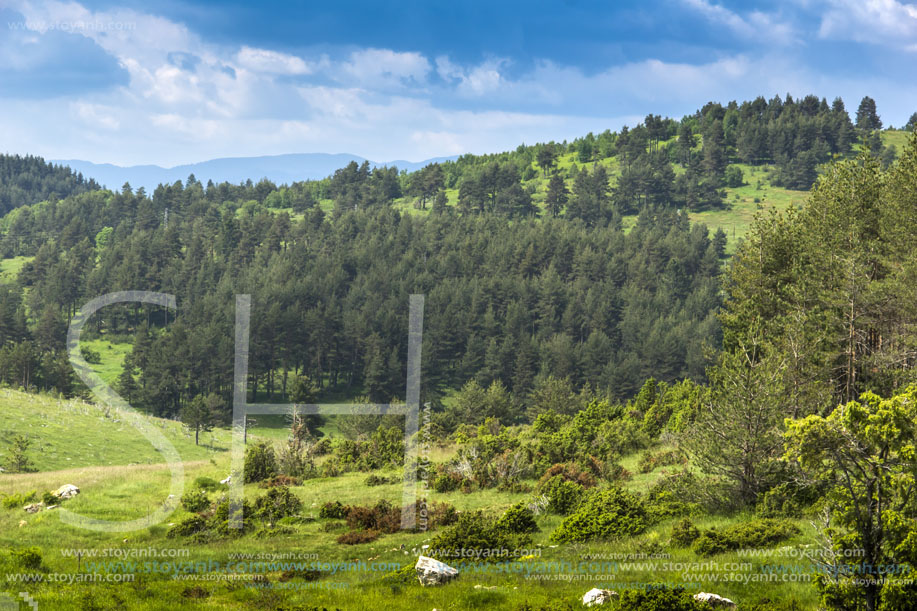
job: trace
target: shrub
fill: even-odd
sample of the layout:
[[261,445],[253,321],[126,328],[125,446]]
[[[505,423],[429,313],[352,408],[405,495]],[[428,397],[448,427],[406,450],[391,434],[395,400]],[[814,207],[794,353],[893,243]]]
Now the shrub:
[[207,495],[203,490],[198,489],[196,490],[192,490],[184,494],[181,498],[181,505],[188,511],[194,513],[202,512],[210,506],[210,502]]
[[42,567],[42,556],[39,548],[33,547],[10,551],[14,564],[23,569],[30,570],[40,570]]
[[297,497],[285,486],[270,488],[264,496],[258,498],[255,503],[255,515],[271,524],[282,518],[292,516],[298,513],[302,507],[302,501]]
[[167,532],[167,537],[172,538],[180,536],[187,536],[204,531],[208,528],[208,520],[200,515],[193,515],[171,527]]
[[563,479],[574,482],[580,485],[584,488],[590,488],[595,486],[595,480],[592,474],[582,469],[577,465],[573,463],[553,464],[544,474],[543,474],[538,483],[539,492],[543,492],[540,488],[550,480],[556,476],[561,476]]
[[379,538],[379,533],[376,531],[350,531],[337,537],[336,541],[341,544],[352,545],[368,543],[374,541]]
[[42,501],[46,506],[50,506],[59,504],[62,501],[50,491],[45,491],[42,496]]
[[439,473],[433,481],[432,488],[439,493],[444,493],[456,490],[462,485],[463,479],[458,473]]
[[648,517],[651,523],[655,523],[671,517],[677,517],[696,514],[699,510],[699,505],[695,503],[683,502],[672,491],[655,489],[651,491],[647,496],[644,503],[646,508]]
[[437,528],[452,525],[458,521],[459,514],[455,507],[448,503],[436,501],[429,508],[429,512],[430,528]]
[[346,518],[348,511],[348,507],[337,501],[327,502],[322,505],[319,511],[319,517],[323,519],[342,519]]
[[263,442],[248,447],[245,454],[244,465],[244,479],[245,483],[250,483],[259,482],[272,477],[277,474],[277,470],[275,456],[272,448],[268,443]]
[[5,509],[14,509],[19,508],[33,501],[37,495],[36,490],[28,493],[20,493],[12,494],[3,498],[2,504]]
[[379,476],[375,474],[372,474],[367,477],[365,481],[365,485],[371,487],[383,485],[394,484],[399,482],[399,478],[396,476],[389,478],[383,476]]
[[671,545],[679,547],[688,547],[700,536],[700,532],[694,524],[687,518],[683,518],[673,525],[670,539]]
[[641,473],[648,473],[661,466],[667,466],[681,464],[684,462],[682,457],[676,450],[667,450],[655,453],[648,451],[643,454],[638,464],[638,468]]
[[573,511],[581,502],[585,492],[583,486],[571,480],[565,479],[563,475],[555,475],[540,487],[540,491],[548,500],[548,510],[559,515],[566,515]]
[[682,588],[674,588],[670,589],[664,586],[622,591],[613,609],[632,611],[706,611],[711,608],[707,604],[696,600]]
[[371,507],[353,506],[349,507],[346,517],[348,526],[353,530],[369,530],[390,533],[397,532],[401,526],[401,510],[385,500],[381,500]]
[[530,533],[537,532],[539,529],[535,520],[534,512],[523,503],[519,503],[509,508],[501,517],[497,522],[498,527],[503,528],[512,533]]
[[551,540],[560,543],[610,539],[637,534],[644,531],[648,523],[645,509],[637,497],[617,487],[612,487],[591,494],[572,515],[568,516],[551,535]]
[[265,488],[299,486],[302,484],[302,479],[283,474],[279,474],[258,483],[260,488]]
[[788,482],[784,482],[767,491],[756,506],[756,514],[762,518],[793,517],[801,517],[806,509],[817,501],[822,491],[815,486],[801,486]]
[[497,526],[496,521],[485,516],[479,511],[460,514],[457,522],[433,538],[430,543],[431,555],[447,563],[456,563],[456,558],[473,557],[475,562],[488,562],[500,560],[503,556],[495,550],[507,550],[511,553],[526,545],[529,541],[528,535],[511,533]]
[[692,549],[697,555],[706,556],[744,548],[767,547],[798,534],[800,530],[789,522],[769,519],[758,519],[721,530],[713,528],[702,533],[693,543]]
[[203,476],[195,478],[194,482],[194,487],[207,492],[213,492],[219,490],[224,490],[228,488],[225,484],[221,484],[217,481],[208,477]]

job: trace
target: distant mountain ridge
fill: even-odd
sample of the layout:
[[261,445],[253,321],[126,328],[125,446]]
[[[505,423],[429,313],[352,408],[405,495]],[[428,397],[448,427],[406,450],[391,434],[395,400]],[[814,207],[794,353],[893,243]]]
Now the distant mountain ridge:
[[434,158],[418,162],[400,161],[375,162],[356,155],[346,154],[303,153],[253,157],[221,158],[166,168],[155,165],[119,166],[111,164],[99,164],[82,160],[50,160],[56,164],[65,165],[104,186],[117,191],[126,181],[135,189],[143,186],[149,193],[161,183],[171,184],[178,180],[184,181],[191,173],[205,185],[209,179],[215,183],[228,182],[236,184],[250,179],[255,182],[265,177],[278,184],[325,178],[352,161],[359,163],[367,161],[373,166],[396,166],[401,170],[414,171],[430,163],[456,159],[458,156]]

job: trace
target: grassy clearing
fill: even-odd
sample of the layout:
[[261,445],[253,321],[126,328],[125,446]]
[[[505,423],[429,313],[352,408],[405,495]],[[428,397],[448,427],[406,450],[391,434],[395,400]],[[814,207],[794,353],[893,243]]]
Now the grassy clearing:
[[[147,464],[163,462],[162,457],[128,421],[121,412],[76,400],[61,399],[45,395],[35,395],[9,389],[0,389],[0,456],[5,456],[14,435],[22,434],[34,441],[29,453],[37,471],[46,471],[85,466]],[[230,436],[228,431],[219,429],[201,435],[201,446],[195,446],[193,436],[178,422],[144,416],[140,416],[159,428],[174,446],[183,460],[200,460],[229,449]]]
[[19,256],[11,258],[0,260],[0,283],[11,283],[15,281],[19,273],[25,264],[33,259],[35,257],[27,256]]

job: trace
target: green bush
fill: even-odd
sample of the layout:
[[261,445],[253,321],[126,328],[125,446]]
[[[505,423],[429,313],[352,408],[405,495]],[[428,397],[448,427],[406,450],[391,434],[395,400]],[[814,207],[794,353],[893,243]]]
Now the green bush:
[[278,520],[296,515],[302,508],[302,501],[297,497],[285,486],[270,488],[264,496],[258,498],[255,502],[255,515],[270,524],[274,524]]
[[648,525],[646,512],[640,500],[630,493],[616,487],[612,487],[591,494],[572,515],[568,516],[551,535],[551,540],[560,543],[612,539],[642,533]]
[[535,520],[534,512],[523,503],[519,503],[509,508],[501,517],[497,522],[497,526],[513,533],[530,533],[537,532],[539,529]]
[[61,499],[56,496],[50,491],[45,491],[42,496],[42,501],[46,506],[57,505],[61,502]]
[[346,518],[349,508],[338,501],[324,503],[320,508],[319,513],[319,517],[323,519],[342,519]]
[[207,519],[200,515],[192,515],[171,527],[167,532],[167,537],[172,538],[182,536],[187,536],[207,530],[209,526]]
[[194,513],[202,512],[210,506],[210,502],[206,493],[200,489],[194,489],[184,494],[181,498],[181,505],[188,511]]
[[788,482],[784,482],[767,491],[761,498],[756,507],[756,513],[758,517],[765,518],[792,517],[801,517],[806,509],[817,501],[823,491],[814,486],[801,486]]
[[693,543],[692,549],[697,555],[708,556],[738,549],[767,547],[791,537],[799,533],[799,529],[789,522],[770,519],[758,519],[721,530],[713,528],[702,533]]
[[668,588],[664,586],[643,589],[623,590],[612,608],[621,611],[709,611],[710,606],[695,599],[682,588]]
[[359,530],[376,531],[386,533],[395,533],[401,528],[401,509],[394,506],[386,500],[380,500],[372,507],[352,506],[348,508],[346,518],[348,526],[353,530]]
[[672,528],[670,540],[672,545],[678,547],[688,547],[700,536],[700,532],[696,526],[687,518],[683,518],[674,524]]
[[273,477],[277,472],[276,461],[273,449],[268,443],[263,442],[248,447],[245,454],[244,465],[244,479],[245,483],[252,483],[261,481]]
[[7,496],[2,499],[2,504],[5,509],[16,509],[34,501],[37,495],[37,491],[33,491],[28,493],[17,493]]
[[684,502],[672,491],[661,489],[654,489],[649,492],[646,497],[644,503],[650,523],[656,523],[669,518],[697,514],[700,509],[699,505],[695,503]]
[[583,486],[569,479],[565,479],[563,475],[555,475],[540,486],[539,492],[549,499],[548,510],[559,515],[566,515],[573,511],[581,502],[585,493]]
[[439,473],[434,479],[432,485],[435,492],[442,493],[451,492],[458,489],[462,485],[463,479],[461,476],[455,473]]
[[23,569],[30,570],[41,570],[43,559],[39,547],[31,547],[10,551],[14,564]]
[[430,543],[431,556],[454,566],[456,562],[466,558],[474,562],[493,562],[507,559],[498,550],[506,550],[511,554],[530,543],[529,535],[512,533],[498,526],[495,520],[484,516],[481,511],[460,514],[457,522],[433,538]]
[[364,482],[366,486],[371,487],[398,483],[401,480],[396,476],[389,478],[383,476],[379,476],[375,474],[371,474],[366,478],[365,482]]

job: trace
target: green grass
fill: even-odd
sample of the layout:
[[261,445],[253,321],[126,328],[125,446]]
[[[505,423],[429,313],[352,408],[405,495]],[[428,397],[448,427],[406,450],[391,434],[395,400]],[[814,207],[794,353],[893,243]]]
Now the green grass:
[[[325,575],[317,582],[336,589],[315,589],[298,579],[288,582],[300,589],[286,589],[278,568],[266,572],[269,587],[256,588],[250,578],[228,581],[206,570],[201,581],[176,580],[170,574],[140,574],[135,583],[4,584],[3,591],[29,591],[41,608],[64,609],[287,609],[298,605],[345,609],[500,609],[517,610],[526,602],[534,607],[568,601],[577,609],[583,593],[595,586],[621,590],[623,584],[682,582],[682,571],[660,563],[715,561],[721,563],[751,562],[753,574],[763,563],[790,562],[766,558],[741,558],[736,552],[701,559],[688,549],[670,549],[666,546],[674,519],[658,523],[639,536],[613,541],[556,546],[548,538],[563,518],[544,514],[536,518],[541,531],[535,534],[531,546],[541,557],[511,565],[512,573],[464,571],[457,580],[443,587],[422,588],[415,582],[394,587],[381,581],[387,570],[373,570],[372,562],[414,565],[419,552],[412,551],[429,542],[432,533],[398,532],[363,545],[343,546],[334,541],[343,530],[326,531],[327,520],[313,520],[292,527],[294,533],[262,539],[250,533],[236,539],[202,543],[166,538],[168,522],[127,533],[98,533],[65,526],[54,509],[31,515],[18,508],[0,510],[0,575],[19,572],[3,550],[34,546],[40,549],[46,571],[57,573],[97,572],[110,575],[143,570],[142,561],[132,570],[120,565],[90,567],[62,554],[60,548],[188,550],[182,562],[228,562],[232,553],[300,555],[323,562],[363,562],[366,566]],[[116,416],[84,403],[63,401],[0,389],[0,407],[5,424],[29,433],[39,445],[31,452],[43,471],[0,476],[0,495],[52,490],[67,482],[79,486],[82,494],[66,503],[67,509],[88,516],[112,520],[139,519],[164,502],[169,491],[170,473],[134,430],[115,422]],[[303,516],[316,517],[323,502],[366,505],[383,498],[400,505],[401,484],[366,487],[367,473],[348,473],[338,477],[313,479],[291,489],[303,502]],[[817,608],[815,589],[804,583],[715,583],[702,587],[742,603],[796,599],[801,610]],[[229,452],[194,447],[176,422],[156,421],[175,443],[184,461],[186,488],[200,475],[221,480],[229,471]],[[423,493],[429,502],[446,501],[462,511],[481,510],[496,516],[513,503],[532,500],[535,492],[508,492],[489,489],[472,492]],[[665,467],[643,475],[636,469],[640,453],[625,457],[621,463],[635,475],[624,486],[635,491],[645,490],[661,476]],[[609,554],[640,554],[662,545],[670,558],[636,559],[634,564],[613,566]],[[708,514],[694,517],[698,528],[722,527],[749,519],[750,515],[717,516]],[[786,543],[794,546],[814,541],[812,527],[800,520],[801,535]],[[454,447],[434,448],[431,456],[438,463],[453,454]],[[256,485],[247,485],[244,492],[249,500],[265,494]],[[227,431],[216,431],[214,442],[228,448]],[[172,524],[190,515],[179,507],[167,521]],[[207,593],[204,599],[188,598],[195,585]],[[398,468],[379,472],[389,477],[400,475]],[[549,579],[525,577],[532,574],[548,573]],[[286,431],[278,424],[275,437]],[[560,567],[562,579],[552,577]]]
[[[164,462],[162,457],[137,430],[130,425],[122,413],[77,400],[61,399],[46,395],[35,395],[9,389],[0,390],[0,457],[5,457],[14,434],[23,434],[33,441],[29,454],[36,470],[45,471],[87,466],[145,464]],[[184,430],[180,422],[143,416],[146,420],[159,428],[174,446],[183,460],[201,460],[229,449],[230,443],[229,431],[219,429],[200,435],[201,446],[195,446],[193,436]]]
[[110,341],[106,339],[98,339],[90,340],[82,339],[80,345],[98,353],[102,359],[100,363],[91,365],[94,371],[110,386],[114,386],[123,369],[124,358],[132,349],[132,343],[125,342]]
[[0,260],[0,283],[11,283],[15,281],[22,268],[27,262],[31,261],[35,257],[29,256],[17,256],[12,258]]

